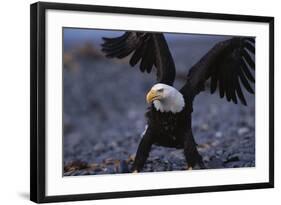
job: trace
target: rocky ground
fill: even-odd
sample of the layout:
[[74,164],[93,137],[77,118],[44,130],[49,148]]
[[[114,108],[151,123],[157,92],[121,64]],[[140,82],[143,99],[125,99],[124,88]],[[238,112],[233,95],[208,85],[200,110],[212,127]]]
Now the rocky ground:
[[[88,44],[81,47],[65,51],[64,62],[64,142],[64,176],[122,173],[129,172],[138,145],[140,141],[140,136],[144,129],[145,123],[144,113],[146,109],[145,94],[155,82],[154,76],[142,74],[134,68],[127,67],[127,59],[120,61],[105,59],[95,46]],[[217,94],[211,95],[207,91],[200,94],[194,102],[193,123],[193,132],[198,145],[199,151],[202,155],[207,168],[218,168],[251,167],[255,166],[255,97],[247,95],[248,106],[236,105],[219,98]],[[186,165],[182,150],[153,146],[152,150],[143,171],[146,172],[184,170]],[[182,44],[176,42],[170,45],[178,70],[176,87],[179,88],[184,82],[182,77],[187,73],[188,67],[200,57],[213,45],[215,41],[208,41],[193,49],[189,56],[182,48]]]

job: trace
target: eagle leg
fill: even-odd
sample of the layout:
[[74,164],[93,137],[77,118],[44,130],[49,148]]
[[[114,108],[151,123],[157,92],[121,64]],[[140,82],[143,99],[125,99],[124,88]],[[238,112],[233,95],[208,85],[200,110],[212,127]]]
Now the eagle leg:
[[202,157],[199,153],[196,146],[197,145],[194,139],[192,132],[190,130],[190,132],[186,134],[184,142],[184,153],[188,166],[188,170],[192,170],[197,164],[201,169],[205,169],[206,168],[203,162]]
[[132,167],[132,172],[135,173],[140,172],[143,167],[148,157],[153,143],[152,140],[152,135],[150,130],[149,127],[143,136],[137,150],[136,156]]

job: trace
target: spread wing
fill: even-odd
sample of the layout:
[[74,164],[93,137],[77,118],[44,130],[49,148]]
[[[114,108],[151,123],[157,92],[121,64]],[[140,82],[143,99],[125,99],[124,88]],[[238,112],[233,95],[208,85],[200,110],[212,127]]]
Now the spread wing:
[[133,67],[140,62],[139,67],[141,72],[145,72],[150,73],[153,67],[156,67],[157,81],[159,82],[171,85],[173,84],[175,77],[175,65],[168,46],[164,36],[162,33],[155,33],[133,32],[126,32],[121,36],[113,38],[103,38],[102,51],[105,53],[106,57],[113,58],[117,58],[121,59],[131,54],[129,63]]
[[191,68],[188,74],[186,84],[180,91],[192,93],[192,98],[203,90],[204,90],[205,83],[209,78],[211,82],[210,89],[211,93],[213,93],[218,89],[221,98],[226,97],[227,101],[231,101],[237,104],[237,99],[239,99],[242,104],[247,105],[242,89],[243,86],[249,93],[255,93],[250,84],[255,82],[253,75],[255,67],[255,63],[254,59],[255,53],[255,39],[248,37],[236,37],[218,43],[204,56],[200,60],[200,61]]

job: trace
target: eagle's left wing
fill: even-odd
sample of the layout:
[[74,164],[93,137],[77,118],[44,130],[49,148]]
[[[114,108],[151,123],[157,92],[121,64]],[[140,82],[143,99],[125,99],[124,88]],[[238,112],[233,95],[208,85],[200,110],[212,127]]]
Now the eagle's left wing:
[[181,90],[181,92],[190,92],[193,98],[204,89],[205,83],[209,78],[211,81],[211,93],[214,93],[218,87],[221,98],[226,97],[227,101],[233,101],[236,105],[238,97],[243,105],[247,105],[241,86],[242,86],[250,93],[255,93],[251,86],[251,81],[253,84],[255,80],[252,74],[251,68],[254,71],[255,67],[254,57],[255,53],[255,39],[248,37],[236,37],[217,43],[206,55],[201,58],[199,62],[192,67],[188,73],[186,85]]
[[172,86],[175,79],[176,72],[174,62],[164,35],[160,33],[141,32],[127,31],[122,35],[118,37],[110,38],[103,38],[102,51],[105,53],[106,57],[112,58],[116,58],[121,59],[125,57],[130,56],[129,64],[133,67],[139,63],[139,68],[141,72],[145,72],[150,73],[154,66],[156,70],[157,82],[164,83]]

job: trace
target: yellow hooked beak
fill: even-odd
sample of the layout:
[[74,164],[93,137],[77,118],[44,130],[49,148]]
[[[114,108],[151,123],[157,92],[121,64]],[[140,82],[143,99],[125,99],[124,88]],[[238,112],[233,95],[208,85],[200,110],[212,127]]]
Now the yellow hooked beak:
[[150,90],[147,94],[146,99],[147,103],[151,103],[153,101],[158,99],[158,101],[161,97],[162,96],[158,94],[157,91],[153,90]]

